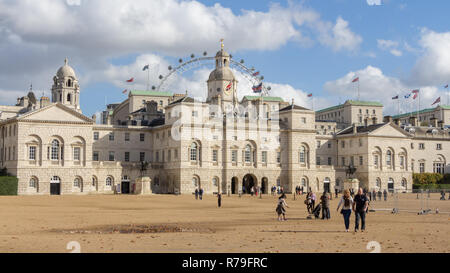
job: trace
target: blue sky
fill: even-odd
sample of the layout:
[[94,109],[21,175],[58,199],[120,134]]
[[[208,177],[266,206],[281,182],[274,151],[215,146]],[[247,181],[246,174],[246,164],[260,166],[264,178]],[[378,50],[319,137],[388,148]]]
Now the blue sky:
[[[146,1],[142,0],[130,1],[45,0],[33,2],[0,0],[0,77],[0,104],[12,104],[17,96],[25,94],[31,81],[38,95],[43,92],[49,96],[52,78],[66,56],[79,77],[81,88],[81,106],[84,113],[89,116],[103,109],[106,102],[120,102],[127,97],[120,92],[126,88],[145,88],[146,74],[141,71],[142,64],[151,63],[151,85],[158,85],[158,74],[167,74],[167,65],[176,66],[178,58],[185,58],[192,53],[199,55],[206,49],[212,56],[219,47],[219,38],[225,38],[225,46],[236,59],[245,59],[245,63],[261,71],[267,84],[272,86],[272,95],[278,95],[287,100],[294,98],[296,103],[311,108],[311,100],[305,96],[313,92],[315,110],[356,98],[356,87],[350,80],[359,75],[361,99],[381,101],[385,106],[385,114],[397,114],[397,105],[392,103],[391,96],[406,94],[413,89],[421,88],[421,106],[428,107],[438,97],[447,104],[447,93],[443,87],[450,79],[450,36],[449,1],[390,0],[264,1]],[[206,93],[205,84],[209,71],[204,68],[183,75],[170,85],[169,91],[183,93],[188,90],[191,96],[202,96]],[[401,112],[407,111],[415,101],[401,100]],[[252,93],[248,83],[242,82],[239,95]],[[137,78],[134,86],[127,85],[124,81],[132,77]]]

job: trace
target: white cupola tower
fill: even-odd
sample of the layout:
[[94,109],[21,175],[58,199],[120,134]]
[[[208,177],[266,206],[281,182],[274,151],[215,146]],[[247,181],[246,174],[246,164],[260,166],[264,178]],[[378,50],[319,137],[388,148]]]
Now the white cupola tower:
[[52,102],[57,102],[63,104],[68,107],[72,108],[77,111],[81,113],[80,104],[79,106],[80,90],[79,85],[73,68],[68,65],[68,60],[66,57],[64,66],[58,69],[56,76],[55,75],[53,79],[52,94]]
[[207,102],[211,102],[213,103],[217,102],[218,96],[221,96],[222,101],[226,102],[230,102],[237,103],[237,97],[236,93],[238,80],[237,82],[234,75],[229,66],[231,57],[224,49],[223,40],[221,40],[221,50],[216,53],[215,60],[215,69],[210,73],[209,78],[207,82],[208,90]]

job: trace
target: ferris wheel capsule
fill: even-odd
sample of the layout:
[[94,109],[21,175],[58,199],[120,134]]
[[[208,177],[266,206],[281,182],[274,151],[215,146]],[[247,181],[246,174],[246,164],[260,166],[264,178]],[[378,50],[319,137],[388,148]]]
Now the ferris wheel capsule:
[[184,62],[183,61],[180,57],[179,62],[180,63]]
[[244,60],[242,58],[240,61],[241,64],[244,64]]
[[163,75],[159,75],[159,79],[163,79]]
[[172,70],[172,66],[168,66],[168,70]]
[[154,90],[157,88],[154,86],[152,86],[151,89]]
[[193,58],[196,56],[193,54],[192,53],[190,57]]
[[207,52],[205,50],[203,53],[203,56],[207,56]]

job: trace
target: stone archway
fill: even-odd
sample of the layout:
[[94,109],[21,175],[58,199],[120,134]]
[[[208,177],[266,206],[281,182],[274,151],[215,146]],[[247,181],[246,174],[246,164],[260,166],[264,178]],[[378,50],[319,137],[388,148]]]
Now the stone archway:
[[257,181],[255,176],[251,174],[246,174],[248,175],[245,175],[242,181],[242,190],[243,194],[250,194],[251,192],[251,188],[257,186]]
[[237,177],[233,177],[231,181],[231,194],[237,194],[239,190],[238,188],[239,186],[238,178]]
[[263,177],[261,181],[261,193],[263,194],[267,194],[268,192],[268,181],[267,177]]

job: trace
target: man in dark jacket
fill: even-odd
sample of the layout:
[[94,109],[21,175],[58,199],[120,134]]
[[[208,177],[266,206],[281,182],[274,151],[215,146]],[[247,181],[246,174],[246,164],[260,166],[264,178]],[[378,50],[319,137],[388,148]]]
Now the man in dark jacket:
[[359,187],[358,194],[355,195],[353,205],[353,210],[355,213],[355,231],[356,233],[359,229],[359,222],[361,219],[361,231],[363,232],[365,229],[365,217],[368,206],[369,201],[366,195],[366,194],[363,193],[363,189]]
[[324,192],[320,199],[322,207],[322,219],[330,219],[330,213],[329,206],[330,200],[327,192]]

